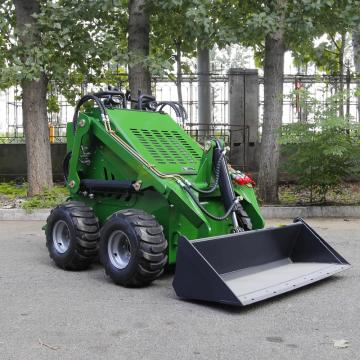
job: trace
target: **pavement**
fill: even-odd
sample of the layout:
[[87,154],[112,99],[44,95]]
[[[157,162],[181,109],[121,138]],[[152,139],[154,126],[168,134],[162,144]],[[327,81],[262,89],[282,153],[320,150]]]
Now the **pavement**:
[[[0,221],[0,360],[60,359],[64,360],[131,359],[207,359],[314,359],[318,360],[360,359],[360,288],[359,284],[360,262],[360,220],[328,219],[308,219],[309,223],[343,256],[353,265],[351,269],[321,282],[288,294],[244,308],[236,308],[178,300],[171,286],[173,274],[166,274],[145,289],[128,289],[113,285],[98,263],[85,272],[68,272],[56,268],[48,256],[41,221]],[[335,348],[333,340],[343,340],[349,341],[349,348]],[[286,219],[268,221],[268,225],[287,224]]]

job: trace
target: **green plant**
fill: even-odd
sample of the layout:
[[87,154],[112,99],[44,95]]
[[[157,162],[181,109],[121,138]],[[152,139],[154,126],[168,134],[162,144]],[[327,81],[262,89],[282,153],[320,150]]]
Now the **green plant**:
[[13,199],[17,197],[25,197],[27,193],[28,188],[26,183],[16,184],[18,183],[12,182],[2,182],[4,183],[0,183],[0,195],[2,195],[6,197],[6,198]]
[[280,188],[279,189],[279,199],[281,204],[296,204],[298,201],[296,194],[291,188],[290,186],[284,186]]
[[283,154],[286,159],[284,166],[284,170],[296,176],[299,187],[309,191],[309,202],[319,199],[322,202],[326,202],[326,197],[329,191],[341,191],[341,184],[345,177],[359,173],[360,150],[359,125],[352,122],[350,118],[339,115],[339,104],[343,103],[344,93],[339,93],[331,97],[327,98],[326,102],[321,102],[309,95],[304,89],[297,93],[302,106],[307,110],[309,122],[286,125],[282,127],[281,141]]
[[64,202],[67,196],[67,191],[65,187],[56,186],[54,188],[46,190],[42,193],[26,199],[22,204],[22,208],[30,212],[34,209],[41,208],[51,208],[55,206],[60,203]]

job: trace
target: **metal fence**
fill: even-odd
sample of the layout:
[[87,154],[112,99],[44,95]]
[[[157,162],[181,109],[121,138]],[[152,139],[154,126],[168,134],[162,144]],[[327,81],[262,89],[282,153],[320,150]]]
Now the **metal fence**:
[[[299,121],[306,121],[306,115],[296,102],[291,101],[289,95],[296,89],[300,87],[307,89],[311,95],[324,102],[331,95],[339,88],[340,81],[339,77],[306,75],[285,75],[284,80],[283,123],[291,123]],[[212,73],[210,78],[211,82],[213,114],[209,134],[223,137],[226,142],[230,142],[231,131],[240,131],[245,134],[247,130],[240,126],[236,129],[229,126],[229,84],[228,75]],[[23,143],[24,139],[22,122],[21,103],[19,99],[20,92],[19,88],[11,88],[0,95],[0,106],[6,108],[5,115],[0,118],[0,143]],[[187,111],[189,120],[185,125],[185,130],[200,141],[206,134],[202,134],[198,122],[198,100],[197,96],[198,84],[196,75],[184,75],[182,85],[183,103]],[[63,97],[59,96],[60,112],[49,114],[49,124],[52,142],[60,143],[66,141],[65,134],[66,123],[72,120],[73,108]],[[349,73],[343,79],[343,86],[351,95],[344,107],[344,112],[352,117],[353,121],[359,121],[359,115],[357,111],[357,98],[354,94],[357,84],[356,77]],[[167,78],[153,78],[154,94],[158,100],[177,100],[177,91],[175,82],[171,81]],[[259,76],[259,125],[261,130],[264,100],[263,93],[263,78]]]

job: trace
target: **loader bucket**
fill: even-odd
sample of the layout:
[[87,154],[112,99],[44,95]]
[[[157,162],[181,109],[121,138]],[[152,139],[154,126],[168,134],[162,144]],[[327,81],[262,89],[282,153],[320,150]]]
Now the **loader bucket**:
[[297,219],[295,223],[286,226],[245,232],[190,241],[183,236],[179,240],[176,269],[173,286],[178,297],[186,299],[202,300],[240,306],[244,306],[285,293],[318,281],[350,267],[349,263],[343,258],[330,246],[308,225],[302,219]]

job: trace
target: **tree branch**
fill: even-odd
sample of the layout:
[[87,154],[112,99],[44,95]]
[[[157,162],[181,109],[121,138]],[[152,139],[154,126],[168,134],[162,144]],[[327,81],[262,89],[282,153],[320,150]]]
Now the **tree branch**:
[[329,34],[328,34],[334,44],[339,51],[340,53],[341,50],[337,43],[336,42],[336,41],[333,35]]

